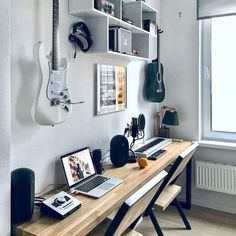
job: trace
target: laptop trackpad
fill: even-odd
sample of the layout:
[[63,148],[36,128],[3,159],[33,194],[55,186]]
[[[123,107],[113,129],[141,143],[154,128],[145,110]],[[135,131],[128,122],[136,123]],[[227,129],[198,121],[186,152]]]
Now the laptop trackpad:
[[114,185],[115,184],[106,183],[101,184],[99,187],[98,185],[98,189],[104,190],[108,190],[112,188]]

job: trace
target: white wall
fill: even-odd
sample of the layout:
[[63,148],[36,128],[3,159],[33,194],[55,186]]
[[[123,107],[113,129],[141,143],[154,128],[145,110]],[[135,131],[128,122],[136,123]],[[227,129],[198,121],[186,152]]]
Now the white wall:
[[[130,123],[132,117],[136,117],[142,112],[146,117],[147,124],[146,129],[146,136],[147,138],[153,135],[153,115],[158,109],[158,104],[149,103],[143,99],[144,67],[145,62],[133,62],[129,63],[122,60],[118,60],[92,55],[77,54],[77,59],[73,62],[72,60],[73,48],[68,41],[68,34],[71,23],[80,20],[68,14],[68,1],[60,1],[60,26],[61,56],[66,57],[70,59],[70,68],[69,85],[73,101],[84,100],[85,104],[74,106],[72,114],[69,120],[53,128],[39,126],[33,122],[30,115],[30,111],[33,99],[35,95],[38,73],[36,69],[32,53],[34,43],[40,40],[44,43],[46,53],[51,50],[51,1],[23,0],[22,1],[12,0],[11,9],[12,23],[11,21],[12,33],[12,38],[11,42],[12,48],[11,60],[12,66],[11,70],[12,114],[12,170],[19,167],[27,167],[35,170],[36,180],[36,191],[38,192],[48,185],[54,183],[65,183],[59,160],[60,155],[80,148],[89,145],[92,149],[97,148],[101,148],[103,152],[108,151],[110,140],[115,134],[122,134],[127,123]],[[128,66],[128,107],[126,111],[99,116],[94,115],[96,102],[95,93],[95,63],[123,64]],[[153,6],[157,5],[158,1],[152,0]]]
[[[164,79],[166,83],[167,90],[165,102],[166,105],[177,107],[179,117],[180,125],[176,127],[171,127],[172,136],[190,140],[198,140],[198,134],[198,66],[199,34],[199,26],[196,17],[196,0],[161,0],[161,28],[165,31],[161,37],[161,60],[163,63],[165,72],[164,75]],[[235,196],[219,193],[201,190],[195,188],[195,183],[193,178],[193,190],[192,197],[193,203],[230,212],[236,213],[236,205]],[[201,147],[196,151],[195,158],[208,161],[224,163],[225,164],[236,165],[235,151],[230,151],[217,149],[201,148]],[[179,17],[179,13],[181,13],[181,17]],[[195,173],[193,172],[193,177]]]
[[0,27],[0,76],[0,93],[1,97],[0,102],[0,186],[1,190],[0,199],[0,235],[10,235],[10,122],[10,59],[10,44],[9,17],[9,13],[10,5],[8,0],[4,0],[0,2],[0,18],[1,22]]
[[[0,62],[0,92],[1,96],[0,105],[1,112],[0,121],[1,140],[0,151],[0,184],[2,192],[0,199],[0,208],[1,212],[0,223],[0,235],[9,235],[10,227],[10,208],[9,204],[10,196],[10,170],[21,167],[27,167],[33,169],[36,175],[36,192],[40,191],[49,184],[64,182],[61,172],[60,164],[58,160],[60,155],[84,146],[89,145],[92,149],[101,147],[104,152],[109,148],[109,142],[113,135],[122,133],[127,123],[131,122],[131,117],[136,116],[140,113],[144,113],[147,121],[146,138],[153,136],[153,115],[159,108],[158,104],[151,104],[143,100],[144,62],[135,62],[129,63],[122,60],[112,60],[108,58],[95,56],[79,55],[75,62],[71,61],[73,49],[67,40],[70,24],[80,20],[68,15],[68,1],[61,1],[61,25],[60,29],[61,37],[61,55],[71,60],[69,83],[73,101],[85,100],[85,104],[74,107],[71,118],[67,122],[53,128],[49,127],[41,127],[33,123],[30,113],[32,101],[36,94],[37,73],[32,53],[34,44],[39,40],[43,40],[45,51],[49,53],[51,49],[51,1],[24,0],[20,1],[11,0],[11,10],[9,1],[5,0],[0,3],[1,32],[0,39],[1,51]],[[94,67],[96,63],[124,64],[128,66],[128,109],[122,112],[99,116],[94,116],[95,104],[95,78]],[[160,0],[148,0],[147,2],[157,9],[160,4]],[[10,112],[12,116],[12,133],[10,129]],[[9,27],[9,11],[10,10],[11,24]],[[11,65],[11,89],[10,86],[10,63]],[[11,134],[11,154],[10,158],[10,138]],[[9,46],[11,46],[11,59],[9,52]],[[11,41],[9,32],[11,26]],[[10,104],[10,92],[11,94],[11,107]]]
[[[161,58],[164,68],[164,79],[167,89],[164,103],[170,106],[176,107],[178,111],[180,125],[177,127],[171,127],[172,133],[178,137],[182,137],[186,139],[197,139],[198,129],[198,59],[198,23],[196,20],[196,15],[195,0],[180,0],[176,1],[172,0],[163,0],[161,3],[161,27],[164,32],[161,36]],[[182,13],[180,18],[178,12]]]

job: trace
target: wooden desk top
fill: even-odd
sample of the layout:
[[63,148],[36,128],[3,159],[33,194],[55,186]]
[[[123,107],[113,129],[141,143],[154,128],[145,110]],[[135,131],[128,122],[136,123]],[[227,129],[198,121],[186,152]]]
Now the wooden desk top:
[[120,168],[111,168],[105,171],[105,174],[122,179],[125,181],[102,197],[98,199],[95,199],[80,195],[76,196],[82,203],[81,209],[79,209],[63,220],[59,220],[46,216],[40,216],[40,212],[36,210],[32,219],[27,222],[17,226],[17,235],[37,235],[50,236],[54,235],[58,236],[61,235],[70,236],[74,235],[81,236],[85,235],[89,232],[101,222],[116,209],[131,195],[156,175],[164,169],[183,151],[191,145],[191,142],[184,141],[182,142],[174,142],[165,147],[168,152],[156,161],[149,161],[149,165],[145,169],[140,169],[137,163],[132,164],[128,164]]

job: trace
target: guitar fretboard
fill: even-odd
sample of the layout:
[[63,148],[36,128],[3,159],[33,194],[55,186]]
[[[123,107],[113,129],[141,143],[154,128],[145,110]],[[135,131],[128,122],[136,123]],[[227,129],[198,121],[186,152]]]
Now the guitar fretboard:
[[158,65],[157,63],[158,69],[157,71],[160,71],[160,37],[159,32],[160,34],[160,30],[157,26],[157,57]]
[[53,32],[52,39],[53,37],[52,44],[52,70],[59,70],[58,62],[58,58],[59,42],[59,0],[53,0]]

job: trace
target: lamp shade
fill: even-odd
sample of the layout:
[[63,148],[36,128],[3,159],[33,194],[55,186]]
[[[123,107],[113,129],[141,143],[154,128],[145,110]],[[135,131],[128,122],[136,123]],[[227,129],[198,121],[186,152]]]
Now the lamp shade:
[[163,124],[176,126],[179,125],[178,116],[177,112],[175,111],[166,111],[162,122]]

